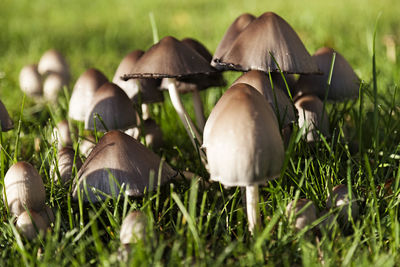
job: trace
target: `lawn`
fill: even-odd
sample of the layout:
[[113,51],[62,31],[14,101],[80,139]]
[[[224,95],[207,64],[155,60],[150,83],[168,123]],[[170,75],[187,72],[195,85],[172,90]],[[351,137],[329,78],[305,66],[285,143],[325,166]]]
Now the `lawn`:
[[[8,213],[3,200],[0,200],[0,266],[87,266],[91,265],[172,266],[190,265],[203,266],[339,266],[397,266],[400,262],[400,235],[399,212],[400,176],[399,168],[400,116],[398,86],[400,68],[398,55],[391,57],[387,40],[393,40],[397,53],[400,41],[399,0],[355,0],[321,1],[313,0],[269,1],[205,0],[93,1],[63,0],[53,1],[1,0],[0,8],[0,100],[5,104],[16,126],[14,130],[1,134],[0,180],[15,161],[28,161],[40,172],[46,188],[46,203],[55,211],[56,219],[51,231],[45,238],[28,241],[16,231],[13,217]],[[340,104],[327,103],[332,138],[310,145],[299,135],[294,135],[285,155],[285,164],[279,178],[260,188],[260,207],[263,227],[260,233],[252,236],[247,229],[247,221],[239,188],[226,189],[218,183],[207,184],[209,175],[202,165],[166,94],[164,104],[151,106],[151,111],[162,128],[165,144],[157,152],[176,170],[194,172],[205,179],[196,177],[191,180],[176,180],[141,199],[132,198],[110,199],[101,204],[84,206],[70,201],[71,189],[52,182],[53,178],[49,171],[57,152],[49,139],[53,126],[67,116],[69,97],[76,79],[88,68],[95,67],[111,79],[123,56],[135,49],[148,49],[154,42],[150,16],[154,17],[158,38],[170,35],[179,39],[191,37],[201,41],[210,51],[214,51],[226,30],[236,17],[246,12],[257,16],[267,11],[276,12],[295,29],[311,55],[322,46],[332,46],[348,60],[362,82],[359,99]],[[285,215],[285,207],[293,198],[307,198],[313,201],[320,213],[325,209],[330,187],[343,183],[352,188],[360,210],[360,216],[345,227],[338,224],[315,233],[320,219],[309,226],[310,231],[294,231]],[[43,53],[50,48],[55,48],[64,54],[70,66],[72,77],[69,87],[60,97],[57,104],[39,104],[25,96],[19,88],[18,75],[24,65],[38,61]],[[129,210],[141,210],[147,215],[149,224],[146,241],[132,246],[130,262],[121,261],[119,235],[122,220]],[[226,88],[211,88],[201,93],[207,116]],[[224,75],[229,85],[241,74],[227,71]],[[194,117],[189,95],[181,98]],[[393,182],[389,191],[383,188],[389,179]]]

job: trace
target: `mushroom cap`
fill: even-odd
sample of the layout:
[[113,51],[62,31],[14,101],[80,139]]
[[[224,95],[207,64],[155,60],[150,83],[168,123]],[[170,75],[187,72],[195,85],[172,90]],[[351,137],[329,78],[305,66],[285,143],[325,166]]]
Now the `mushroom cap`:
[[[5,176],[4,181],[5,191],[9,208],[12,214],[19,216],[25,209],[33,210],[38,212],[45,207],[45,188],[41,177],[36,169],[31,164],[22,161],[16,163],[10,167]],[[4,199],[4,192],[3,197]]]
[[32,240],[36,238],[38,234],[44,234],[49,226],[41,215],[36,212],[32,210],[29,210],[29,214],[27,211],[24,211],[18,216],[16,224],[17,229],[29,240]]
[[350,203],[349,196],[349,193],[347,185],[342,184],[335,186],[332,190],[332,195],[328,195],[328,196],[326,204],[328,209],[330,209],[334,207],[342,207],[339,212],[339,218],[338,216],[339,221],[343,224],[346,224],[349,220],[348,211],[348,207],[349,203],[351,206],[351,215],[353,219],[357,219],[359,212],[359,207],[356,201],[354,201],[354,193],[352,192],[353,197],[353,201]]
[[[302,230],[304,228],[312,223],[317,219],[316,208],[312,201],[307,199],[298,199],[295,206],[293,207],[294,203],[294,199],[287,205],[286,210],[286,216],[290,216],[290,213],[293,212],[295,217],[294,226],[294,228],[298,231]],[[299,212],[307,205],[309,206],[299,214]]]
[[1,129],[0,127],[0,132],[3,131],[3,132],[8,131],[14,128],[13,122],[12,121],[10,117],[6,108],[1,100],[0,101],[0,123]]
[[122,244],[127,245],[125,244],[137,243],[139,240],[144,241],[146,236],[147,220],[147,218],[145,214],[139,211],[133,211],[135,212],[130,212],[125,218],[122,223],[120,233],[120,240]]
[[62,91],[63,87],[67,85],[67,80],[66,82],[65,77],[58,73],[50,73],[45,79],[43,85],[43,94],[45,99],[51,102],[56,102],[58,97],[59,92]]
[[144,135],[146,143],[147,146],[153,148],[153,149],[157,149],[161,147],[163,143],[163,135],[161,129],[155,120],[149,118],[144,121],[143,124]]
[[[270,80],[268,76],[262,71],[253,70],[243,74],[232,85],[239,83],[245,83],[250,85],[253,87],[263,95],[269,103],[278,117],[277,108],[279,113],[279,119],[282,125],[282,126],[286,126],[297,120],[295,112],[293,105],[291,101],[284,92],[278,85],[274,85],[274,89],[272,89]],[[274,100],[276,96],[276,101]]]
[[[73,148],[69,147],[64,147],[58,151],[57,160],[58,158],[58,169],[60,174],[61,182],[65,183],[72,179],[72,171],[74,163],[75,154],[75,150]],[[77,154],[75,161],[75,165],[78,171],[80,169],[82,165],[82,161],[80,159],[78,155]],[[54,173],[54,180],[56,181],[58,180],[58,176]],[[56,166],[53,166],[53,170],[54,168]]]
[[297,99],[295,103],[295,106],[298,112],[299,117],[298,120],[299,126],[300,128],[304,127],[303,135],[305,135],[308,142],[312,142],[318,140],[318,135],[315,131],[318,129],[324,136],[329,136],[329,117],[327,113],[323,108],[323,103],[317,96],[313,95],[304,95]]
[[[98,114],[101,118],[109,130],[116,129],[125,129],[136,124],[136,112],[129,98],[121,88],[113,83],[107,82],[100,87],[95,93],[85,118],[85,129],[89,129],[94,130],[94,120],[93,115]],[[96,129],[100,131],[106,131],[106,129],[98,118],[96,118]]]
[[69,69],[68,65],[63,55],[58,51],[54,49],[50,49],[43,54],[39,61],[38,66],[38,72],[42,75],[47,75],[51,73],[57,73],[63,76],[65,80],[68,84],[70,76]]
[[41,96],[42,94],[43,89],[42,84],[42,78],[38,71],[38,65],[36,64],[31,64],[23,67],[20,72],[19,77],[19,82],[21,90],[27,95],[33,97]]
[[223,55],[218,58],[213,58],[212,67],[242,71],[248,71],[253,69],[268,72],[277,72],[280,70],[269,53],[271,53],[284,73],[297,73],[301,74],[312,73],[319,73],[318,67],[304,46],[297,34],[287,22],[275,13],[271,12],[266,12],[259,17],[253,20],[237,37],[229,49]]
[[[119,194],[120,190],[115,181],[121,186],[125,184],[124,188],[126,195],[138,197],[143,195],[145,191],[149,191],[157,187],[157,181],[161,159],[155,154],[133,138],[119,131],[110,131],[101,138],[90,154],[77,174],[78,180],[77,184],[74,186],[73,197],[76,201],[78,198],[78,190],[81,190],[85,200],[87,201],[87,197],[84,191],[84,183],[86,183],[90,200],[94,202],[98,201],[95,193],[91,190],[91,187],[107,194],[115,197]],[[177,174],[167,163],[163,162],[161,174],[161,185]],[[153,188],[150,188],[150,178],[152,172],[154,175]],[[100,199],[106,199],[103,195],[99,194]],[[116,179],[109,179],[113,177]]]
[[255,89],[248,84],[241,83],[231,86],[217,104],[222,103],[210,126],[208,119],[205,127],[211,127],[204,131],[204,142],[203,147],[206,148],[210,174],[212,180],[218,181],[227,186],[246,186],[260,184],[265,184],[267,180],[275,178],[280,172],[284,157],[284,150],[277,120],[271,107],[262,95]]
[[90,68],[83,73],[78,79],[75,84],[73,90],[70,100],[69,105],[69,117],[75,120],[80,121],[84,121],[95,92],[105,83],[109,81],[104,74],[100,71],[94,68]]
[[121,87],[126,93],[130,99],[131,99],[136,103],[138,103],[140,98],[141,103],[150,103],[163,102],[164,98],[162,92],[158,88],[160,81],[159,79],[138,79],[140,86],[140,97],[139,94],[139,89],[134,78],[126,81],[120,77],[127,73],[131,73],[139,60],[144,53],[142,50],[134,50],[125,56],[122,60],[116,71],[112,81],[114,83]]
[[222,57],[222,55],[226,53],[239,34],[256,18],[252,14],[246,13],[244,13],[235,19],[235,20],[230,26],[225,33],[216,50],[213,57],[213,61]]
[[179,41],[172,36],[165,37],[155,44],[140,58],[132,72],[123,76],[122,79],[139,78],[145,77],[148,78],[177,78],[194,75],[211,73],[215,71],[203,57],[193,49]]
[[89,135],[82,139],[82,140],[79,146],[79,150],[82,155],[86,157],[88,157],[93,148],[95,147],[96,143],[95,137],[93,135]]
[[58,149],[62,149],[65,146],[72,146],[72,142],[70,128],[67,120],[61,120],[53,129],[52,135],[51,137],[51,141],[52,143],[57,142],[57,145]]
[[357,98],[359,94],[360,81],[350,64],[347,61],[342,55],[331,48],[323,47],[316,51],[314,55],[312,56],[317,63],[320,69],[323,73],[323,75],[301,75],[296,85],[296,90],[298,94],[313,94],[318,96],[322,100],[324,99],[331,66],[333,52],[336,52],[336,56],[332,74],[331,83],[328,94],[328,100],[337,101],[341,101],[352,98]]

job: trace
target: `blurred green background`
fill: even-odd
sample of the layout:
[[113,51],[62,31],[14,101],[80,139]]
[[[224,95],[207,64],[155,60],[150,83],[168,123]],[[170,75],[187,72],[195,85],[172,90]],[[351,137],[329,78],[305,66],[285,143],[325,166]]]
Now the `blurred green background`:
[[213,52],[225,31],[236,17],[245,12],[259,15],[266,11],[274,11],[288,21],[300,36],[311,54],[321,46],[331,46],[341,53],[352,65],[360,77],[368,83],[371,78],[371,64],[372,38],[376,21],[379,16],[376,46],[377,51],[378,78],[380,91],[392,88],[397,80],[399,67],[397,63],[389,60],[386,55],[385,39],[391,38],[396,44],[400,40],[400,22],[398,14],[400,8],[400,0],[347,0],[331,1],[301,0],[281,1],[195,0],[191,1],[175,0],[130,1],[126,0],[98,0],[94,1],[66,0],[49,1],[45,0],[0,0],[0,97],[12,114],[19,110],[19,105],[22,94],[18,85],[18,73],[25,64],[37,62],[46,50],[53,48],[60,50],[66,57],[70,65],[73,77],[71,86],[84,70],[90,67],[95,67],[101,70],[111,79],[122,57],[133,49],[148,49],[153,43],[152,30],[149,17],[150,12],[154,14],[160,38],[169,34],[178,38],[191,37],[200,40]]

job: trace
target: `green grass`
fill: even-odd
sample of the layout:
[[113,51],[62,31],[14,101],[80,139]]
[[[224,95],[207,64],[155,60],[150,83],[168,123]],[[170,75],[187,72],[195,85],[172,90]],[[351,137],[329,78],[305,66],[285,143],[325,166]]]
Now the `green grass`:
[[[69,0],[49,1],[2,0],[0,6],[0,98],[6,106],[16,126],[13,131],[1,134],[0,169],[1,180],[15,160],[29,161],[38,169],[45,183],[47,204],[56,211],[56,221],[50,234],[41,240],[27,241],[15,230],[14,219],[7,212],[4,201],[0,199],[0,266],[40,265],[45,266],[131,265],[135,266],[154,265],[271,266],[316,265],[339,266],[394,266],[400,264],[400,235],[399,212],[400,176],[398,155],[400,139],[400,117],[398,89],[399,63],[390,61],[386,54],[384,36],[392,35],[400,43],[400,22],[398,18],[400,4],[397,0],[369,1],[348,0],[344,1],[211,1],[207,0],[185,1],[181,0],[161,1],[87,1]],[[27,97],[22,110],[23,97],[18,84],[18,73],[25,64],[37,62],[45,50],[55,47],[68,58],[73,77],[69,92],[74,82],[86,68],[95,67],[103,71],[110,80],[122,57],[133,49],[148,49],[154,41],[149,13],[153,13],[159,36],[173,35],[178,38],[191,37],[200,40],[213,52],[229,24],[241,13],[248,12],[258,15],[266,11],[275,11],[290,23],[300,36],[310,53],[325,45],[332,46],[349,61],[363,82],[359,100],[341,104],[326,103],[333,137],[310,146],[295,133],[286,154],[286,161],[280,178],[260,189],[260,206],[263,225],[262,232],[253,237],[249,234],[239,188],[225,189],[215,182],[208,188],[203,180],[174,181],[155,192],[150,192],[142,199],[111,199],[101,204],[85,206],[70,201],[69,194],[71,189],[52,182],[49,169],[55,158],[55,149],[49,140],[52,127],[67,114],[67,96],[62,96],[56,105],[40,106]],[[360,206],[360,217],[343,230],[337,223],[317,236],[304,231],[297,233],[292,230],[284,214],[287,203],[296,197],[306,197],[312,200],[320,212],[325,209],[328,193],[333,186],[341,183],[350,185]],[[165,146],[158,152],[177,170],[190,170],[208,179],[208,174],[202,167],[193,148],[166,95],[167,103],[152,107],[152,112],[164,132]],[[149,219],[148,243],[133,245],[129,264],[118,259],[120,225],[128,210],[142,210]],[[202,93],[207,115],[226,88],[221,88]],[[383,186],[388,179],[393,179],[392,194],[384,194]],[[231,72],[224,75],[230,83],[240,74]],[[183,96],[183,101],[193,115],[189,96]],[[40,150],[35,150],[34,139],[40,140]],[[375,46],[373,39],[376,24]],[[373,69],[373,57],[377,68]]]

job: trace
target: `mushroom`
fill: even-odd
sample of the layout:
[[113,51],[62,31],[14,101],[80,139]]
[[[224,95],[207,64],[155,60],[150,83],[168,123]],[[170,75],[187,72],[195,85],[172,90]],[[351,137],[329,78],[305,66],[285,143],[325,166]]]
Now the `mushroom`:
[[51,143],[57,142],[57,149],[61,149],[65,146],[72,146],[72,142],[70,128],[67,120],[62,120],[54,127],[51,138]]
[[219,69],[227,69],[240,71],[259,70],[265,72],[274,72],[295,73],[302,74],[319,73],[318,67],[304,46],[297,34],[287,22],[275,13],[271,12],[266,12],[254,20],[243,29],[237,36],[231,44],[230,48],[220,56],[214,58],[211,65]]
[[62,185],[72,179],[72,173],[74,165],[78,171],[82,167],[82,162],[79,157],[75,152],[74,148],[68,147],[64,147],[58,151],[57,160],[58,160],[58,164],[57,164],[60,177],[57,176],[55,172],[56,167],[55,163],[52,167],[52,176],[54,176],[54,181],[57,182],[59,177],[61,180]]
[[206,123],[204,134],[204,145],[206,149],[211,179],[220,182],[226,186],[246,186],[246,200],[249,229],[253,234],[259,224],[258,195],[258,185],[263,184],[279,175],[284,156],[284,151],[277,120],[269,104],[259,92],[248,84],[239,83],[229,88],[225,94],[221,97]]
[[294,222],[293,226],[296,231],[299,231],[303,229],[314,222],[317,218],[316,209],[315,205],[310,200],[306,199],[298,199],[297,201],[293,200],[287,205],[286,210],[286,216],[290,218],[293,214],[294,218]]
[[49,74],[48,74],[44,81],[43,88],[43,94],[45,99],[53,103],[55,103],[57,100],[59,92],[63,89],[64,86],[67,86],[67,82],[65,79],[65,77],[58,73],[51,73]]
[[14,128],[13,122],[12,121],[8,113],[6,108],[1,100],[0,101],[0,132],[5,132],[10,130]]
[[141,241],[144,242],[146,237],[147,219],[146,215],[142,212],[138,211],[133,211],[128,214],[123,221],[121,226],[120,233],[120,240],[123,245],[127,245]]
[[[126,129],[136,124],[136,112],[130,100],[124,91],[118,86],[110,82],[106,82],[95,92],[85,119],[85,129],[94,130],[95,124],[98,131],[105,131],[115,129]],[[97,114],[100,116],[105,125],[97,118],[93,118]]]
[[[99,141],[90,154],[77,174],[77,182],[74,186],[73,195],[74,200],[78,200],[78,192],[83,196],[86,201],[90,200],[94,202],[98,201],[97,197],[104,200],[108,194],[115,197],[119,194],[121,188],[124,184],[124,189],[127,196],[141,197],[145,191],[152,190],[158,186],[157,178],[161,185],[177,174],[166,162],[161,163],[161,159],[155,154],[133,138],[119,131],[113,130],[105,134]],[[86,184],[88,191],[88,196],[84,190]],[[151,177],[152,173],[154,179],[151,184]],[[95,194],[99,191],[103,193]]]
[[325,75],[301,75],[296,85],[296,94],[298,95],[313,94],[318,96],[322,100],[324,100],[328,84],[328,82],[334,51],[336,55],[327,99],[334,101],[342,101],[346,99],[357,98],[360,84],[359,78],[357,76],[351,66],[342,55],[330,48],[326,47],[322,47],[316,51],[314,55],[312,56],[317,63],[320,69]]
[[96,143],[95,137],[92,135],[88,135],[90,136],[83,137],[81,142],[79,146],[79,150],[81,154],[87,158],[94,147],[95,147]]
[[31,64],[23,67],[19,75],[19,82],[21,90],[27,95],[31,97],[38,97],[42,95],[43,89],[42,82],[42,78],[38,71],[38,67],[37,64]]
[[30,211],[24,211],[18,216],[16,224],[17,229],[29,240],[32,240],[36,238],[38,234],[43,235],[44,235],[49,225],[42,217],[41,215],[36,212],[32,210],[28,210]]
[[307,142],[312,142],[318,140],[319,136],[316,132],[318,129],[321,133],[321,134],[327,137],[329,136],[329,119],[328,115],[325,110],[322,102],[317,96],[313,95],[306,95],[297,99],[295,103],[295,107],[297,108],[299,116],[298,121],[299,127],[303,129],[303,134],[306,138]]
[[70,74],[68,65],[63,55],[58,51],[54,49],[50,49],[43,54],[39,61],[38,66],[38,71],[42,76],[46,76],[52,73],[57,73],[61,75],[66,83],[68,83],[70,78]]
[[352,219],[354,220],[358,217],[359,211],[359,206],[355,200],[354,193],[351,191],[352,199],[349,198],[349,193],[347,185],[342,184],[335,186],[332,190],[332,195],[328,195],[326,205],[328,209],[340,207],[338,219],[343,225],[347,225],[350,220],[349,213],[349,207],[351,212],[350,214]]
[[194,50],[171,36],[167,36],[151,47],[140,59],[132,72],[121,77],[126,80],[133,78],[164,78],[166,81],[163,81],[168,89],[172,103],[182,122],[194,146],[197,147],[191,132],[193,132],[199,143],[202,143],[202,139],[196,128],[191,120],[180,99],[178,91],[176,87],[176,78],[182,78],[186,76],[192,76],[214,72],[214,71],[206,60]]
[[73,90],[70,100],[69,105],[69,117],[75,120],[80,121],[84,121],[92,100],[95,92],[105,83],[108,81],[108,80],[102,72],[94,68],[90,68],[83,73],[78,79],[75,84]]
[[38,172],[31,164],[21,161],[23,162],[18,162],[11,166],[7,172],[4,179],[4,185],[5,189],[3,193],[4,202],[7,203],[11,213],[18,216],[27,209],[39,212],[45,207],[45,191],[42,179]]
[[163,138],[161,129],[153,119],[146,119],[143,123],[144,136],[146,143],[147,146],[150,147],[155,150],[161,147],[163,143]]

